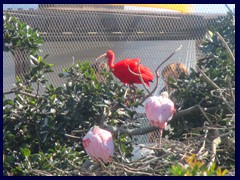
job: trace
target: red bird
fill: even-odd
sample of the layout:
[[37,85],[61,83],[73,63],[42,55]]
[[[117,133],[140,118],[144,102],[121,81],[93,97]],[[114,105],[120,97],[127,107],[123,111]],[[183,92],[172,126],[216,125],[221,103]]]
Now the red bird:
[[[108,60],[108,65],[110,69],[117,78],[122,82],[127,85],[133,85],[134,83],[138,84],[142,84],[140,77],[141,76],[143,81],[144,81],[147,86],[150,86],[149,82],[152,82],[154,78],[154,76],[150,69],[147,67],[140,64],[140,60],[139,58],[129,59],[125,59],[120,61],[115,64],[114,65],[115,56],[114,52],[110,50],[109,49],[106,53],[100,56],[95,60],[97,60],[103,57],[107,58]],[[138,67],[139,65],[140,70],[140,74],[139,72]]]

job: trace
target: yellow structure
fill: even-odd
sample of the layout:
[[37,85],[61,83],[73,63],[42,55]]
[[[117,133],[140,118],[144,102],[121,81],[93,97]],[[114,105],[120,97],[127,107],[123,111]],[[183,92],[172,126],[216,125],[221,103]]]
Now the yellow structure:
[[142,7],[151,8],[166,9],[178,11],[185,13],[189,13],[193,12],[193,5],[191,4],[112,4],[110,5],[117,6],[129,6]]

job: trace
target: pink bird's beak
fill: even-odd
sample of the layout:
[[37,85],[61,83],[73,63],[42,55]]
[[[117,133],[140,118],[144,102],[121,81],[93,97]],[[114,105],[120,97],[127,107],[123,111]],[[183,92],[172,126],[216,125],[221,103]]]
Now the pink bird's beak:
[[104,57],[105,58],[106,57],[106,53],[105,53],[101,55],[97,58],[96,57],[96,61]]

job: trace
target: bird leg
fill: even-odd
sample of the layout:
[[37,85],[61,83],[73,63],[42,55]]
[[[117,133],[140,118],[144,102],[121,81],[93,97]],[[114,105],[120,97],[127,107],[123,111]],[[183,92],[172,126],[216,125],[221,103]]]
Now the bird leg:
[[163,130],[164,129],[160,128],[160,134],[159,145],[159,149],[161,149],[161,143]]
[[136,87],[134,85],[130,85],[131,89],[135,92],[133,92],[133,96],[132,94],[132,91],[130,90],[131,95],[132,95],[133,99],[132,99],[134,103],[136,99]]
[[126,98],[128,89],[130,88],[126,85],[127,89],[126,87],[126,90],[124,94],[124,98]]
[[[130,85],[126,85],[126,87],[127,87],[125,92],[124,95],[125,102],[128,107],[129,103],[129,100],[131,96],[131,95],[132,94],[128,95],[127,96],[128,92],[129,89],[131,94],[131,89]],[[125,98],[126,98],[126,99],[125,100]]]

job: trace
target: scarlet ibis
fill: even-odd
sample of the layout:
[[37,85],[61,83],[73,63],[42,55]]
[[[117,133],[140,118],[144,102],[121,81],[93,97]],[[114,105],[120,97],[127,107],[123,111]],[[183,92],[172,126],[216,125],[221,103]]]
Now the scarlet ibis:
[[[128,58],[121,60],[115,64],[114,65],[115,56],[114,52],[111,50],[107,50],[106,53],[100,56],[95,60],[97,60],[103,57],[106,57],[104,58],[108,59],[108,65],[110,69],[117,78],[122,82],[127,85],[140,84],[142,84],[140,77],[141,76],[144,83],[148,86],[150,86],[149,82],[152,82],[154,78],[154,76],[150,69],[147,67],[140,64],[140,60],[139,58],[135,58],[131,59]],[[139,74],[139,69],[137,68],[140,68],[140,72]]]
[[172,118],[173,117],[175,108],[174,107],[174,103],[168,98],[168,94],[165,90],[165,92],[162,92],[160,96],[153,96],[148,98],[146,104],[145,109],[146,115],[151,125],[155,126],[160,128],[160,135],[159,148],[161,148],[161,146],[162,130],[166,128],[167,124]]
[[101,127],[96,126],[90,129],[90,130],[85,136],[82,141],[83,142],[83,146],[86,152],[93,160],[97,161],[101,160],[105,163],[111,162],[113,154],[114,154],[114,144],[113,140],[112,135],[109,131],[99,128]]

